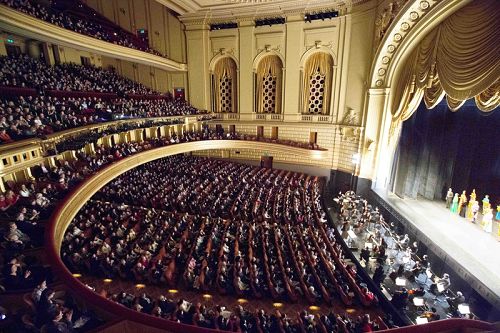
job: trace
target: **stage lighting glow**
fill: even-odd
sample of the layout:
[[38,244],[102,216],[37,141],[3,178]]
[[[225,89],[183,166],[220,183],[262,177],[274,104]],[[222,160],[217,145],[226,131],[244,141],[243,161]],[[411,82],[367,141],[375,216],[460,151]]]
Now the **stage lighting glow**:
[[77,273],[73,273],[72,276],[76,278],[80,278],[82,275],[83,274]]
[[168,292],[172,294],[174,294],[178,293],[178,290],[174,289],[169,289]]
[[308,308],[312,311],[319,311],[320,309],[320,307],[318,306],[313,305]]
[[207,299],[211,299],[213,297],[209,294],[205,294],[204,293],[203,298]]
[[102,281],[105,283],[111,283],[112,281],[112,279],[107,278]]
[[138,289],[141,289],[146,287],[145,284],[137,284],[134,286]]
[[357,312],[356,311],[356,310],[352,308],[348,308],[347,310],[346,308],[346,312],[350,314]]
[[243,304],[248,302],[248,300],[241,298],[237,300],[238,303]]
[[470,314],[470,308],[468,304],[464,303],[458,305],[458,311],[463,315]]
[[395,281],[396,285],[399,286],[406,286],[406,280],[405,278],[397,277]]
[[273,303],[273,307],[280,308],[283,306],[283,303],[275,302],[277,303]]

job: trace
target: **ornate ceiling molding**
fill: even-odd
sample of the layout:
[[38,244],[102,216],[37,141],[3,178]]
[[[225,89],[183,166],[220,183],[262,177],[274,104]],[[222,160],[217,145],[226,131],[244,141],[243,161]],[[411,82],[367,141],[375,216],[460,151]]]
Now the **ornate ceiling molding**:
[[[370,1],[372,0],[317,0],[313,1],[293,0],[269,0],[265,1],[253,0],[221,0],[217,1],[199,0],[190,0],[192,10],[187,10],[181,13],[180,19],[184,24],[189,24],[193,21],[205,20],[210,23],[218,23],[230,20],[237,22],[277,16],[286,16],[302,15],[307,12],[318,12],[328,10],[338,10],[341,16],[351,12],[353,7]],[[173,0],[156,0],[168,7]]]
[[447,17],[460,8],[473,0],[409,0],[391,21],[388,27],[381,26],[376,28],[381,40],[372,64],[369,84],[371,88],[390,88],[399,64],[424,37],[430,31]]

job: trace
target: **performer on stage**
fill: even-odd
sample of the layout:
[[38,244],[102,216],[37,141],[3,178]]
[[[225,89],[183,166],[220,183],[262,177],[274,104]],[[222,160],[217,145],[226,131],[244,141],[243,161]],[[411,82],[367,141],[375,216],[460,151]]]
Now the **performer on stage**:
[[480,207],[478,201],[474,201],[472,208],[472,223],[476,223],[478,215],[478,214]]
[[474,188],[472,192],[470,195],[470,199],[471,201],[475,201],[476,199],[476,193]]
[[449,188],[446,196],[446,208],[448,208],[449,209],[451,205],[453,198],[453,192],[451,188]]
[[458,212],[460,216],[465,217],[465,208],[463,212],[462,213],[462,209],[467,201],[466,193],[465,189],[460,196],[459,199],[458,208]]
[[489,233],[493,232],[492,231],[492,223],[493,215],[492,210],[490,207],[483,216],[482,222],[483,228],[483,230]]
[[472,207],[475,201],[472,201],[472,199],[468,202],[467,206],[466,215],[466,219],[470,221],[472,220],[473,216]]
[[489,195],[485,195],[484,199],[482,200],[483,208],[482,213],[483,215],[487,213],[485,212],[492,207],[491,206],[489,199]]
[[453,198],[451,208],[451,212],[456,213],[457,213],[458,209],[458,202],[459,200],[458,193],[455,193],[454,197]]

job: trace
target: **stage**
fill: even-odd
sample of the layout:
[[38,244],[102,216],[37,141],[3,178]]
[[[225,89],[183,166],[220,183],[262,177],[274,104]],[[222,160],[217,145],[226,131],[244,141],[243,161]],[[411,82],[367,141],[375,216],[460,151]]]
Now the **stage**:
[[[403,223],[407,223],[406,227],[411,234],[416,235],[417,240],[438,256],[464,280],[468,283],[483,297],[495,307],[500,308],[500,244],[498,240],[498,222],[494,221],[492,234],[484,232],[478,224],[474,224],[445,208],[444,202],[434,201],[421,198],[417,200],[411,199],[402,199],[393,194],[386,194],[384,190],[375,190],[372,195],[375,200],[374,204],[380,203],[389,211],[394,210],[403,217]],[[412,242],[415,238],[410,236]]]

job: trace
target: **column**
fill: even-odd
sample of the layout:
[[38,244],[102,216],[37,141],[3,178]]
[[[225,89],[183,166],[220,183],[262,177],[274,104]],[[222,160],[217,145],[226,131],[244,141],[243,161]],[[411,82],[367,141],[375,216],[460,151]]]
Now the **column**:
[[188,68],[188,87],[190,97],[189,102],[194,106],[200,109],[210,110],[210,95],[209,64],[209,34],[208,25],[201,23],[186,23],[187,56]]

